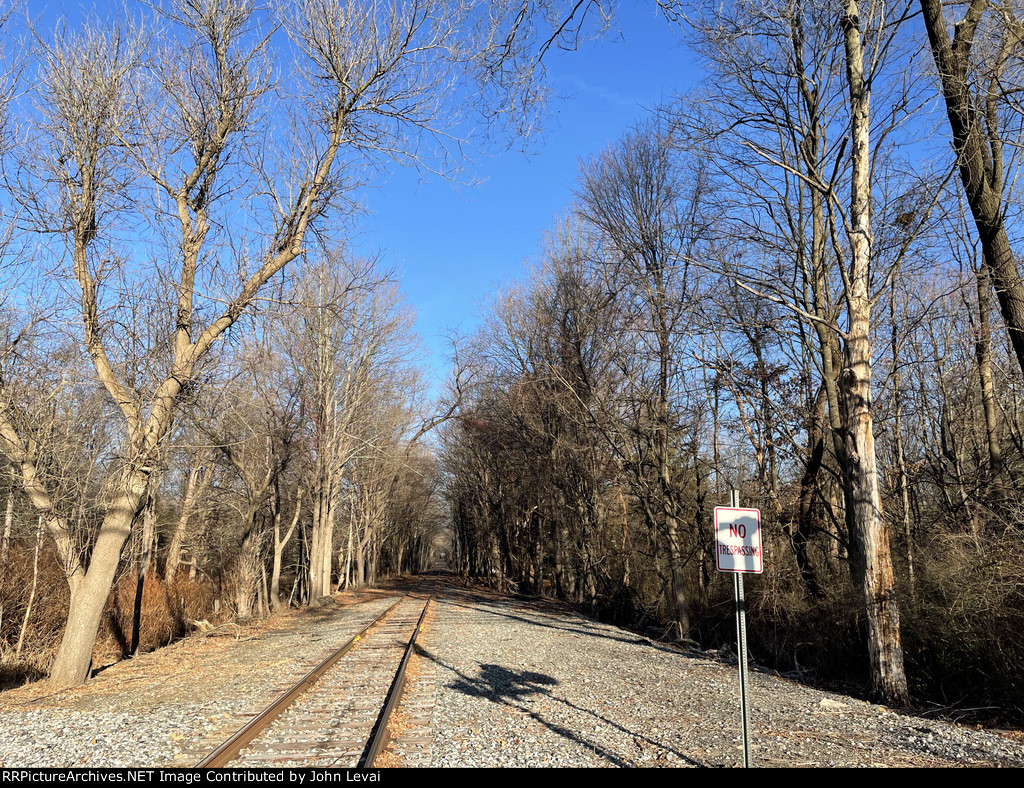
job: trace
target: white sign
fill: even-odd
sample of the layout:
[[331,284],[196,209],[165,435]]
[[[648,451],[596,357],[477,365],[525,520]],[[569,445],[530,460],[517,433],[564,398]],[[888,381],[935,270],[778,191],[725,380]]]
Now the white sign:
[[716,561],[718,570],[724,572],[759,573],[763,571],[763,551],[760,524],[760,513],[758,509],[721,507],[715,507],[716,542]]

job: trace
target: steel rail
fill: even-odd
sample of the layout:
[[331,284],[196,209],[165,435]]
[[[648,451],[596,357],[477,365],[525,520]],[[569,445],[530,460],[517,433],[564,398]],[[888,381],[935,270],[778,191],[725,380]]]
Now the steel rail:
[[405,687],[405,676],[407,667],[414,649],[417,636],[422,629],[427,610],[436,590],[437,580],[428,596],[423,609],[406,647],[401,663],[389,689],[384,705],[372,731],[366,747],[357,768],[372,768],[376,758],[389,740],[388,722],[393,711],[401,697]]
[[194,768],[217,768],[225,766],[239,754],[241,750],[255,738],[290,706],[328,670],[351,650],[363,637],[368,631],[379,623],[401,603],[410,594],[406,594],[382,613],[347,642],[315,667],[285,693],[254,717],[214,751],[198,763]]

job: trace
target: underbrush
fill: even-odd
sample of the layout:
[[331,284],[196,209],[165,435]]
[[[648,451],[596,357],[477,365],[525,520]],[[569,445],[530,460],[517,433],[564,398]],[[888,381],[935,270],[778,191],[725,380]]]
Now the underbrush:
[[94,653],[94,665],[130,656],[136,617],[138,617],[138,652],[145,653],[166,645],[184,636],[193,629],[193,621],[210,617],[213,609],[214,590],[209,582],[183,578],[167,583],[152,575],[146,576],[141,592],[141,599],[137,599],[139,591],[138,572],[132,571],[123,576],[113,590],[108,601],[103,623]]
[[995,715],[1024,722],[1024,586],[1024,564],[1012,552],[981,549],[970,539],[945,537],[929,545],[930,552],[945,559],[926,563],[918,573],[915,594],[903,593],[903,630],[908,678],[914,697],[941,706],[950,707],[969,718]]
[[40,550],[34,593],[32,593],[33,581],[34,549],[14,539],[10,545],[0,581],[0,607],[2,614],[0,621],[0,689],[6,689],[45,677],[56,652],[67,615],[69,593],[64,573],[51,550],[47,546]]
[[[817,683],[851,682],[860,683],[869,681],[869,668],[857,601],[853,594],[841,589],[814,601],[799,593],[790,593],[786,604],[765,604],[766,600],[755,584],[747,583],[747,645],[755,662],[802,681]],[[701,628],[706,634],[699,639],[719,647],[724,645],[735,649],[736,633],[734,595],[731,591],[720,598],[714,610],[701,621]]]
[[45,659],[44,655],[33,653],[24,653],[19,657],[12,651],[6,651],[0,654],[0,691],[13,688],[37,681],[46,677],[49,661]]
[[[34,551],[17,542],[11,542],[0,583],[0,690],[45,678],[56,655],[67,614],[70,596],[64,572],[48,545],[40,553],[34,595],[32,591]],[[139,652],[146,652],[164,646],[192,630],[194,621],[213,619],[215,589],[210,581],[180,578],[169,584],[152,575],[145,582],[139,608]],[[137,572],[131,571],[122,576],[110,594],[93,654],[93,663],[96,667],[125,658],[130,652],[136,610]]]

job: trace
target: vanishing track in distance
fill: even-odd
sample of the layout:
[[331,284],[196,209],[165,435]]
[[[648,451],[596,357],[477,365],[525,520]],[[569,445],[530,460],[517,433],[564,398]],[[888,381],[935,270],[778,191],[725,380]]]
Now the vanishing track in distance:
[[388,741],[388,720],[401,696],[405,672],[437,581],[426,594],[423,590],[423,581],[292,686],[198,764],[196,768],[231,767],[372,767]]

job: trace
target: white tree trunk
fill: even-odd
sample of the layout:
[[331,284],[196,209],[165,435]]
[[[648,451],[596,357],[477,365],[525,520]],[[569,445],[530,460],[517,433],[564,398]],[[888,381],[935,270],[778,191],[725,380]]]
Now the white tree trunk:
[[868,623],[868,641],[874,690],[891,703],[905,703],[909,696],[904,670],[899,617],[891,559],[888,529],[882,511],[873,434],[871,308],[869,277],[873,239],[870,226],[871,168],[869,90],[864,71],[864,56],[858,6],[855,0],[846,0],[843,21],[851,122],[851,196],[848,232],[851,254],[846,296],[849,326],[845,343],[841,384],[846,403],[846,473],[852,507],[853,538],[858,550],[857,562]]

